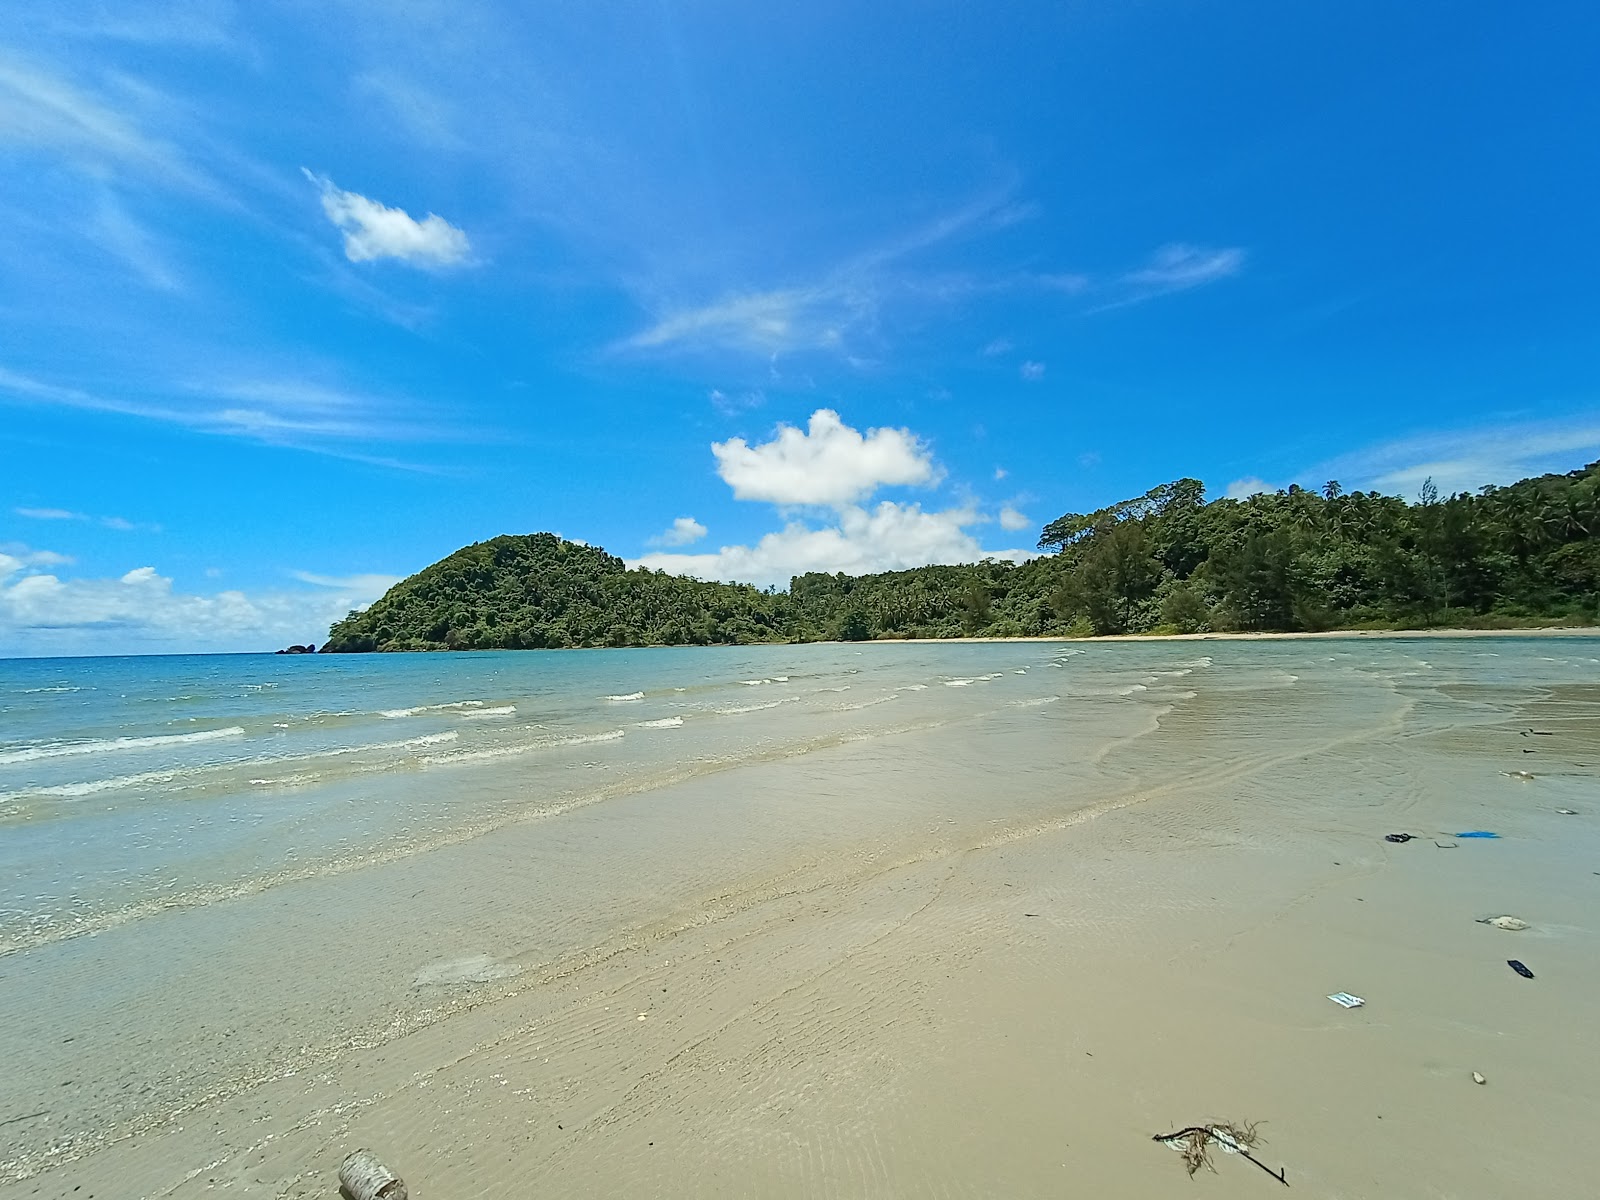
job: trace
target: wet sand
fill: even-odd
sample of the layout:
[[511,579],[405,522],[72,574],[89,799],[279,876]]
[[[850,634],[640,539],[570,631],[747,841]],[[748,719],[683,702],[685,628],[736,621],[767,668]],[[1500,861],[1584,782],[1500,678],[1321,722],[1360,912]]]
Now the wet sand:
[[[1303,1195],[1524,1197],[1587,1194],[1586,1139],[1600,1100],[1594,997],[1600,984],[1600,837],[1593,797],[1600,746],[1600,687],[1434,678],[1417,671],[1340,670],[1194,686],[1177,677],[1135,695],[1071,698],[744,765],[391,862],[0,959],[0,999],[13,1083],[0,1086],[16,1147],[0,1197],[329,1196],[343,1154],[370,1145],[409,1181],[412,1196],[1125,1196],[1275,1194],[1279,1185],[1236,1157],[1195,1178],[1151,1135],[1206,1120],[1264,1120],[1261,1157]],[[1506,912],[1533,926],[1509,933],[1476,922]],[[1325,998],[1339,990],[1367,999],[1348,1011]],[[1472,828],[1498,831],[1497,841],[1448,836]],[[70,1128],[111,1131],[71,1143]],[[40,1004],[43,978],[62,1003]]]

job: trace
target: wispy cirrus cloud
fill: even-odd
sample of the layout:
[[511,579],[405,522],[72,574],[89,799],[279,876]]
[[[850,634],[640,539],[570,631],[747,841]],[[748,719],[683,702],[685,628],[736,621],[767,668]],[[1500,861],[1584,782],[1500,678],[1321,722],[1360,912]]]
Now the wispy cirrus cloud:
[[171,141],[146,131],[137,119],[138,110],[156,99],[146,88],[129,88],[116,97],[100,96],[58,74],[0,53],[0,142],[58,155],[99,180],[116,179],[151,181],[215,195],[221,191],[214,179],[193,164]]
[[1110,282],[1105,289],[1110,298],[1095,306],[1091,311],[1098,312],[1127,307],[1165,296],[1198,288],[1236,276],[1243,270],[1247,257],[1246,251],[1240,247],[1211,248],[1182,243],[1170,243],[1159,248],[1144,265],[1125,272]]
[[1466,429],[1433,431],[1380,443],[1326,461],[1306,474],[1315,479],[1338,478],[1347,486],[1364,486],[1390,492],[1413,493],[1430,477],[1443,494],[1473,490],[1488,484],[1501,485],[1548,472],[1563,472],[1600,457],[1600,411],[1556,421],[1509,422]]
[[[920,255],[957,241],[984,235],[1032,218],[1037,210],[1013,199],[1014,185],[1009,184],[910,229],[892,235],[824,269],[807,281],[766,287],[730,288],[711,301],[685,304],[646,296],[642,304],[655,312],[654,321],[616,346],[625,351],[733,349],[770,355],[809,350],[832,351],[848,357],[856,353],[856,343],[873,340],[881,312],[888,306],[907,307],[943,304],[971,292],[977,283],[965,272],[939,272],[917,263]],[[678,290],[670,283],[657,283],[649,290],[667,294]]]
[[[886,315],[918,311],[932,315],[978,296],[1005,293],[1053,294],[1090,301],[1089,312],[1105,311],[1204,286],[1239,274],[1247,256],[1241,247],[1210,248],[1174,243],[1161,247],[1141,266],[1101,279],[1084,272],[1020,270],[933,270],[917,259],[952,242],[984,236],[1035,216],[1035,208],[1012,201],[1008,191],[990,196],[870,248],[809,280],[762,288],[730,289],[709,302],[683,305],[655,304],[655,320],[614,347],[629,352],[690,352],[729,351],[776,356],[805,351],[832,353],[853,364],[869,365],[877,361],[860,347],[881,340]],[[981,349],[983,357],[1000,357],[1015,348],[1009,339],[996,338]],[[1039,379],[1043,364],[1023,364],[1023,379]]]
[[50,521],[67,521],[93,523],[122,532],[146,531],[161,532],[160,525],[134,522],[117,515],[96,517],[89,514],[60,508],[17,506],[12,511],[17,515],[31,520]]
[[375,443],[399,443],[435,440],[445,434],[432,423],[400,420],[395,414],[401,403],[301,381],[232,381],[171,387],[157,400],[120,398],[46,382],[0,367],[0,403],[31,403],[113,414],[176,426],[218,436],[233,437],[403,470],[430,472],[434,469],[375,454],[360,448]]

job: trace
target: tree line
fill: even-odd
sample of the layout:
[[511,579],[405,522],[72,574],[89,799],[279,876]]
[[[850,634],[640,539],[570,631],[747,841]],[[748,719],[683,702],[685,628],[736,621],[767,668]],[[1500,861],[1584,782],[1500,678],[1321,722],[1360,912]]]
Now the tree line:
[[626,565],[606,552],[547,534],[506,535],[464,548],[396,585],[371,607],[334,624],[323,651],[544,648],[1044,635],[1084,636],[1141,632],[1276,631],[1410,627],[1503,627],[1600,621],[1600,465],[1599,461],[1577,470],[1442,498],[1429,482],[1414,502],[1372,491],[1345,493],[1338,483],[1207,501],[1200,481],[1184,478],[1089,514],[1064,514],[1043,527],[1039,557],[1021,564],[993,561],[855,576],[810,573],[792,578],[788,592],[685,578]]

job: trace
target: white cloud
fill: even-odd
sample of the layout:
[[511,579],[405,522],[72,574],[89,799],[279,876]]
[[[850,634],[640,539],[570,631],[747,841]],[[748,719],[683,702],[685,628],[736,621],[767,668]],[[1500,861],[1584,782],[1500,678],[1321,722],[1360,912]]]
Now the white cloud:
[[301,582],[354,594],[366,598],[361,601],[363,607],[379,598],[404,577],[373,573],[348,576],[330,576],[298,570],[292,570],[290,576]]
[[1015,532],[1030,527],[1033,523],[1026,515],[1010,505],[1002,506],[999,515],[999,523],[1004,530]]
[[722,546],[716,553],[692,554],[654,553],[645,555],[633,564],[704,579],[716,579],[786,587],[792,576],[810,571],[855,574],[904,569],[931,564],[975,562],[987,557],[1021,562],[1032,555],[1023,549],[985,550],[966,527],[983,523],[978,511],[969,507],[933,512],[924,511],[920,505],[882,501],[870,510],[853,504],[839,508],[835,523],[817,529],[797,521],[762,537],[755,545]]
[[364,607],[394,581],[394,576],[364,575],[343,579],[295,572],[302,580],[320,585],[313,589],[283,589],[252,594],[230,589],[207,595],[181,592],[153,566],[139,566],[113,579],[64,578],[35,569],[65,565],[71,560],[45,552],[29,552],[25,559],[13,553],[19,547],[6,547],[0,554],[0,653],[31,655],[58,653],[120,653],[169,650],[268,650],[293,642],[322,641],[330,624],[354,608]]
[[52,508],[39,508],[17,507],[12,510],[18,515],[29,519],[54,521],[59,520],[88,520],[86,515],[62,509]]
[[138,524],[120,516],[106,516],[95,518],[87,514],[56,508],[17,507],[12,510],[18,515],[30,519],[56,521],[94,521],[107,528],[125,532],[144,530],[159,532],[160,526]]
[[1238,247],[1214,249],[1174,243],[1161,247],[1146,266],[1124,276],[1125,282],[1165,292],[1183,290],[1213,282],[1237,274],[1244,262],[1245,252]]
[[1225,490],[1225,495],[1229,498],[1242,500],[1254,495],[1276,490],[1260,478],[1251,476],[1237,479],[1229,483]]
[[1158,297],[1200,287],[1238,274],[1243,268],[1247,253],[1240,247],[1209,248],[1177,243],[1172,243],[1159,248],[1144,266],[1123,274],[1117,282],[1117,288],[1122,294],[1097,307],[1094,311],[1103,311],[1127,306]]
[[1020,376],[1023,380],[1031,382],[1037,381],[1043,378],[1046,368],[1044,363],[1030,360],[1023,363],[1019,369]]
[[860,368],[871,367],[878,358],[860,351],[860,343],[882,341],[881,314],[890,307],[900,314],[938,310],[970,295],[975,289],[1054,286],[1029,276],[984,282],[961,272],[936,273],[914,264],[927,252],[952,241],[1006,228],[1031,216],[1035,210],[1010,202],[1011,183],[967,204],[850,256],[775,286],[726,285],[699,302],[683,302],[684,285],[665,279],[639,299],[653,315],[647,327],[619,344],[623,350],[729,350],[772,355],[801,351],[827,351]]
[[470,259],[471,247],[466,233],[432,212],[419,222],[400,208],[391,208],[360,194],[339,189],[330,179],[303,168],[304,176],[320,188],[323,210],[330,221],[344,233],[345,256],[354,263],[393,258],[421,267],[446,267],[462,265]]
[[994,470],[993,478],[997,482],[1002,481],[1007,477],[1008,472],[1005,468],[997,466]]
[[691,544],[706,536],[708,531],[706,526],[689,516],[675,518],[671,527],[650,540],[650,544],[662,546],[682,546]]
[[148,137],[126,116],[127,105],[101,102],[62,79],[0,57],[0,143],[13,142],[50,148],[74,160],[98,177],[120,169],[163,177],[173,182],[208,187],[167,145]]
[[1003,355],[1014,349],[1014,344],[1011,340],[1004,338],[997,338],[992,340],[983,347],[980,352],[984,357],[993,357]]
[[21,571],[32,568],[70,565],[74,561],[71,557],[47,550],[35,550],[22,543],[0,543],[0,582]]
[[1337,478],[1348,486],[1366,486],[1389,492],[1413,493],[1430,477],[1443,495],[1474,490],[1485,485],[1502,485],[1548,472],[1564,472],[1600,457],[1600,413],[1559,421],[1512,423],[1466,430],[1442,431],[1383,443],[1325,462],[1306,474],[1317,480]]
[[[426,471],[430,468],[337,446],[335,440],[436,440],[444,434],[433,426],[400,424],[393,419],[394,410],[407,407],[404,401],[342,393],[313,384],[291,381],[195,385],[186,390],[205,396],[198,404],[192,399],[179,405],[112,398],[29,378],[0,366],[0,404],[6,392],[33,402],[168,423],[211,434],[238,437],[401,470]],[[240,400],[249,406],[216,407],[216,401]]]
[[632,348],[657,348],[680,342],[706,342],[768,352],[791,349],[802,343],[832,344],[838,341],[838,322],[825,315],[841,297],[827,289],[783,289],[737,295],[706,305],[681,311],[666,316],[625,343]]
[[764,501],[780,505],[819,505],[840,507],[858,502],[884,485],[927,485],[937,482],[939,473],[926,446],[907,429],[883,428],[869,430],[865,436],[845,423],[833,410],[821,409],[812,414],[807,432],[781,423],[773,440],[752,447],[742,437],[711,445],[720,477],[732,487],[736,499]]

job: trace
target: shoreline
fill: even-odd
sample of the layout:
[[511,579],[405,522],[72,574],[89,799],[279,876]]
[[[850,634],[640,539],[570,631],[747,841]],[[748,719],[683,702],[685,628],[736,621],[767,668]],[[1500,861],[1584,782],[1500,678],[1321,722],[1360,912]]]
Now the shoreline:
[[1489,638],[1502,637],[1544,637],[1555,638],[1600,637],[1600,626],[1542,626],[1523,629],[1482,629],[1460,628],[1369,630],[1208,632],[1183,634],[1125,634],[1076,637],[1053,635],[1007,637],[916,638],[882,638],[860,643],[835,643],[840,644],[953,644],[1058,643],[1091,644],[1122,642],[1190,642],[1197,641],[1232,642],[1360,639],[1364,640]]

